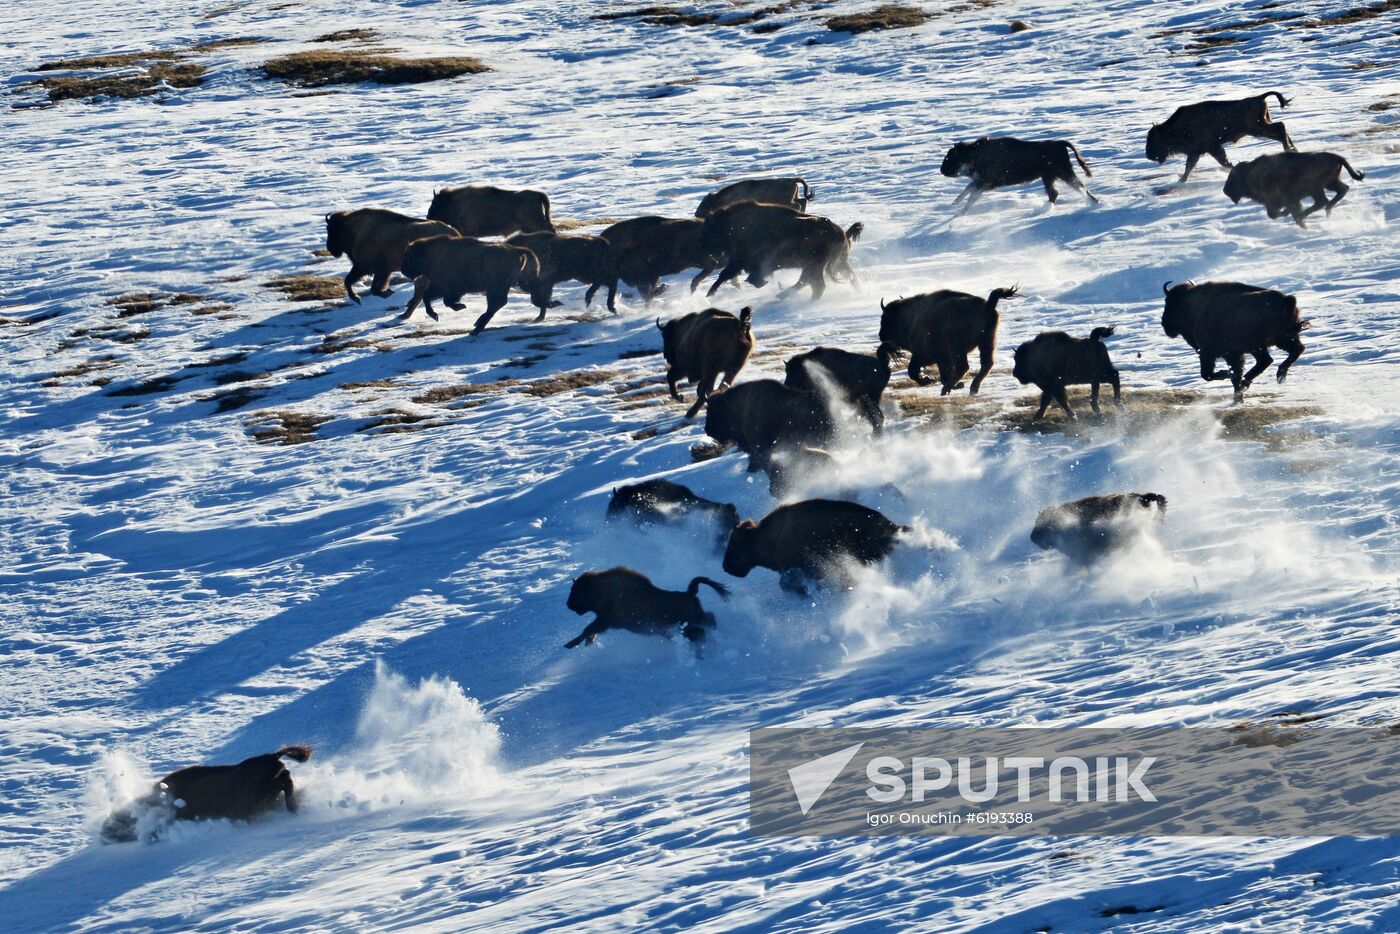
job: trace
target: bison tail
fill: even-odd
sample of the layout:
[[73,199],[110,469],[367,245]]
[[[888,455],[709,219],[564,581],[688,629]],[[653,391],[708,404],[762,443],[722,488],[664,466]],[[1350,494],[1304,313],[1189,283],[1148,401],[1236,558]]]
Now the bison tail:
[[1362,180],[1365,178],[1365,174],[1353,168],[1345,158],[1340,158],[1341,164],[1347,171],[1354,180]]
[[814,191],[808,184],[804,178],[799,177],[797,180],[801,187],[803,192],[802,196],[804,200],[810,201],[814,199]]
[[660,320],[659,315],[655,320],[656,328],[664,334],[665,329]]
[[1260,99],[1266,99],[1271,96],[1275,97],[1278,101],[1280,108],[1285,108],[1291,103],[1290,99],[1284,97],[1281,92],[1275,91],[1270,91],[1260,95]]
[[1162,288],[1164,296],[1169,294],[1172,284],[1170,280],[1166,280],[1163,284]]
[[857,241],[863,232],[864,226],[862,222],[856,222],[846,229],[845,234],[848,241],[853,242]]
[[312,754],[311,747],[304,745],[290,745],[282,747],[273,755],[278,758],[288,758],[300,763],[308,761]]
[[997,288],[992,290],[987,300],[988,304],[994,307],[1001,299],[1015,297],[1019,291],[1019,285],[1008,288]]
[[711,587],[721,598],[727,598],[729,594],[728,588],[721,584],[703,576],[697,576],[691,580],[686,592],[690,597],[696,597],[701,584]]
[[1063,140],[1063,144],[1074,157],[1086,177],[1092,177],[1092,172],[1083,159],[1081,154],[1073,142]]
[[1092,341],[1100,341],[1105,338],[1113,336],[1115,329],[1112,325],[1105,327],[1097,327],[1092,330],[1089,339]]
[[1313,325],[1310,319],[1303,319],[1298,324],[1297,329],[1299,333],[1305,330],[1310,329]]

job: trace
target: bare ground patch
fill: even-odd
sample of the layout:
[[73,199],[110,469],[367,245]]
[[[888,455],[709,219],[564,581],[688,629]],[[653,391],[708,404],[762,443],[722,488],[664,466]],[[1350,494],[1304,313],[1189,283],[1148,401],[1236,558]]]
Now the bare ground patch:
[[858,13],[834,16],[825,21],[826,28],[834,32],[844,32],[853,34],[915,27],[923,24],[931,18],[930,14],[921,8],[900,4],[883,4],[870,10]]
[[331,419],[325,416],[286,410],[276,411],[265,411],[254,413],[246,419],[251,435],[257,442],[267,444],[294,445],[318,440],[317,429]]
[[106,304],[117,308],[117,318],[127,318],[147,313],[162,307],[207,303],[211,300],[205,296],[194,293],[183,292],[169,293],[152,291],[127,293],[107,299]]
[[324,276],[303,273],[274,278],[265,282],[265,286],[281,292],[292,302],[329,301],[346,296],[342,277]]
[[490,71],[480,60],[467,56],[448,56],[409,58],[351,50],[311,50],[282,56],[265,61],[260,68],[267,77],[287,82],[296,86],[314,88],[340,84],[374,83],[387,85],[430,82]]
[[[117,52],[43,62],[35,70],[39,72],[63,71],[84,73],[46,76],[22,85],[20,90],[38,87],[47,93],[49,104],[70,100],[107,98],[128,99],[150,96],[163,91],[200,87],[208,71],[204,65],[187,61],[190,56],[204,54],[222,49],[256,44],[268,40],[251,37],[240,37],[208,41],[181,48]],[[111,72],[104,74],[93,74],[89,72]]]
[[698,12],[693,9],[666,5],[652,5],[609,11],[593,15],[591,19],[607,21],[634,19],[649,25],[670,26],[690,26],[713,25],[719,18],[719,14],[714,12]]

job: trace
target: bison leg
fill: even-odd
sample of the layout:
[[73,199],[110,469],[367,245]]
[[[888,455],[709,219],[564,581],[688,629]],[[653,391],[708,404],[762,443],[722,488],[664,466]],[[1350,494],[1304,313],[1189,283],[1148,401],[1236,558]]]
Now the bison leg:
[[530,292],[531,303],[540,309],[535,322],[543,321],[546,317],[547,309],[558,306],[563,303],[552,301],[553,284],[542,284]]
[[[585,302],[586,306],[590,306],[595,295],[602,283],[592,283],[585,293]],[[615,279],[611,286],[610,296],[616,288]]]
[[1325,204],[1325,211],[1329,215],[1337,203],[1349,192],[1350,188],[1339,179],[1326,186],[1330,189],[1336,192],[1336,196]]
[[1225,370],[1216,370],[1215,367],[1216,356],[1207,354],[1203,351],[1200,355],[1200,372],[1204,381],[1215,381],[1230,378],[1230,373]]
[[345,289],[349,298],[357,304],[361,304],[361,299],[355,291],[354,284],[370,272],[368,269],[352,264],[352,268],[347,274],[344,279]]
[[1250,352],[1255,359],[1255,365],[1244,375],[1242,388],[1248,389],[1254,380],[1267,369],[1272,362],[1272,358],[1265,347]]
[[1085,195],[1088,200],[1094,203],[1099,203],[1099,199],[1095,196],[1079,178],[1073,174],[1072,168],[1069,175],[1063,179],[1072,187],[1078,190]]
[[613,314],[618,314],[615,301],[618,288],[618,282],[615,277],[608,282],[608,293],[606,303],[608,310]]
[[1285,213],[1291,214],[1299,227],[1306,228],[1305,218],[1319,207],[1315,203],[1312,208],[1306,210],[1302,207],[1301,200],[1294,202]]
[[965,189],[953,203],[956,204],[966,198],[966,202],[959,216],[966,215],[973,205],[985,191],[974,181]]
[[995,335],[991,334],[979,344],[979,370],[970,387],[970,395],[977,395],[983,381],[990,372],[994,364],[995,342]]
[[1229,169],[1233,167],[1222,145],[1216,144],[1208,151],[1212,157],[1221,167]]
[[1278,368],[1276,378],[1278,383],[1283,383],[1290,368],[1304,350],[1304,345],[1296,336],[1287,340],[1278,341],[1279,348],[1287,351],[1287,357]]
[[715,265],[707,262],[702,267],[699,273],[692,279],[690,291],[694,293],[702,282],[706,278],[713,273],[716,267]]
[[667,370],[666,378],[670,394],[673,399],[680,401],[681,397],[677,389],[677,384],[681,377],[679,369],[672,367]]
[[399,321],[408,320],[420,303],[424,301],[429,285],[429,280],[425,277],[419,277],[415,282],[415,288],[414,293],[403,314],[399,316]]
[[1195,168],[1200,158],[1200,154],[1196,153],[1192,153],[1187,156],[1185,169],[1179,180],[1179,184],[1184,184],[1188,179],[1191,173]]
[[1229,370],[1229,375],[1237,401],[1242,399],[1245,386],[1243,381],[1244,353],[1236,353],[1225,357]]
[[287,811],[291,813],[298,813],[298,806],[295,795],[294,783],[290,773],[284,769],[278,778],[276,791],[282,793]]
[[1091,408],[1095,415],[1100,415],[1102,414],[1099,402],[1100,383],[1096,381],[1091,384],[1091,389],[1090,402]]
[[1121,409],[1123,405],[1121,399],[1120,380],[1118,372],[1114,370],[1109,381],[1112,387],[1114,395],[1114,406]]
[[375,272],[371,285],[371,294],[380,297],[389,297],[393,295],[393,291],[388,288],[388,282],[391,272],[385,271]]
[[1257,135],[1266,138],[1272,139],[1282,144],[1285,151],[1297,151],[1296,147],[1287,131],[1286,126],[1283,122],[1270,122],[1259,128]]
[[713,296],[720,287],[726,282],[736,277],[742,270],[742,264],[738,258],[733,258],[725,267],[707,292],[707,297]]
[[780,588],[784,591],[805,598],[809,593],[807,586],[807,575],[799,569],[791,568],[781,571],[779,580]]
[[939,357],[935,362],[939,373],[939,380],[941,384],[941,390],[940,395],[948,395],[953,389],[958,380],[966,369],[960,369],[956,359],[951,355]]
[[487,309],[475,322],[472,333],[476,334],[484,330],[497,312],[508,303],[508,290],[501,290],[487,294]]
[[590,645],[594,643],[599,635],[606,631],[608,627],[599,619],[587,625],[579,635],[565,644],[565,648],[570,649],[575,648],[582,644],[586,643]]
[[1040,398],[1040,404],[1038,410],[1032,420],[1033,422],[1041,419],[1044,415],[1052,398],[1052,393],[1048,390],[1042,390]]
[[1058,192],[1054,184],[1055,178],[1049,174],[1042,177],[1043,185],[1050,203],[1053,204],[1057,202],[1058,198]]
[[920,386],[926,386],[932,383],[933,379],[922,374],[922,370],[925,364],[923,361],[911,354],[910,362],[907,369],[907,373],[910,379]]
[[1051,387],[1052,393],[1056,402],[1071,420],[1077,420],[1077,416],[1071,407],[1068,400],[1065,386],[1062,384],[1058,384]]

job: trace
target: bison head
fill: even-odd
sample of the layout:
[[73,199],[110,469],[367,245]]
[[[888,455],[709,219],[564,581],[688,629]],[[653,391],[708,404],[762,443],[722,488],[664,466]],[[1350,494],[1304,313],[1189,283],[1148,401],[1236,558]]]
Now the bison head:
[[729,408],[729,394],[726,390],[712,394],[708,397],[704,430],[707,435],[721,444],[730,444],[737,441]]
[[587,572],[574,580],[566,604],[567,608],[580,616],[595,610],[593,590],[596,579],[596,572]]
[[944,176],[951,177],[967,174],[969,169],[968,163],[971,155],[973,144],[964,142],[960,142],[955,144],[950,148],[943,161],[940,170]]
[[1033,354],[1030,348],[1031,342],[1025,342],[1016,348],[1014,355],[1014,364],[1012,374],[1023,386],[1035,381],[1030,361]]
[[697,218],[704,218],[713,213],[717,206],[717,193],[710,193],[703,198],[693,215]]
[[346,229],[347,212],[336,212],[325,216],[325,221],[327,230],[326,249],[333,257],[338,258],[349,252],[350,242],[349,233]]
[[1163,127],[1159,124],[1152,126],[1147,135],[1145,152],[1146,158],[1159,164],[1164,164],[1170,154],[1169,147],[1165,138]]
[[411,242],[405,250],[400,267],[401,274],[410,279],[417,279],[426,273],[428,253],[428,242],[427,238]]
[[887,304],[881,299],[881,319],[879,337],[882,346],[887,344],[893,349],[907,349],[909,344],[909,318],[910,300],[902,298]]
[[427,219],[451,224],[450,211],[452,190],[447,189],[435,192],[427,214]]
[[1231,169],[1223,188],[1225,195],[1230,198],[1233,203],[1238,204],[1247,193],[1245,170],[1249,163],[1241,163],[1236,165]]
[[730,535],[722,561],[722,568],[729,575],[742,578],[747,576],[757,563],[754,553],[759,535],[758,524],[753,520],[744,520],[736,525]]
[[1164,283],[1165,305],[1161,323],[1165,334],[1171,338],[1176,338],[1182,335],[1184,320],[1184,304],[1186,293],[1190,287],[1190,283],[1181,283],[1169,288]]

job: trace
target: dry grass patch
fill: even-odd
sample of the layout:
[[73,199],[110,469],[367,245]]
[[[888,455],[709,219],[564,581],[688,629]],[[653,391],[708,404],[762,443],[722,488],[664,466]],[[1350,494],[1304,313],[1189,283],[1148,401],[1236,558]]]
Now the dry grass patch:
[[281,292],[292,302],[328,301],[345,296],[343,279],[339,277],[307,274],[298,274],[274,278],[265,282],[265,286]]
[[720,16],[716,13],[703,13],[679,7],[664,5],[653,5],[596,14],[591,18],[596,20],[611,21],[626,19],[637,19],[648,25],[677,26],[697,26],[713,24]]
[[100,355],[64,369],[55,371],[43,381],[43,385],[50,386],[60,385],[62,380],[85,375],[118,366],[117,358],[113,355]]
[[336,43],[356,41],[361,42],[378,41],[379,33],[372,29],[354,28],[343,30],[335,31],[321,35],[311,41],[318,43]]
[[389,388],[393,387],[397,384],[395,380],[388,378],[383,379],[351,382],[340,384],[339,389],[350,391],[364,389],[372,389]]
[[246,421],[252,436],[257,442],[267,444],[294,445],[318,440],[317,429],[331,419],[325,416],[288,411],[265,411],[252,414]]
[[178,377],[170,376],[164,376],[151,379],[120,389],[111,391],[109,395],[115,397],[131,397],[157,393],[171,389],[180,381]]
[[719,457],[729,449],[729,445],[724,445],[713,442],[699,442],[692,445],[689,450],[692,462],[702,462]]
[[521,383],[517,379],[504,379],[490,382],[439,387],[432,388],[412,398],[412,402],[419,404],[437,404],[450,402],[469,395],[501,393]]
[[857,34],[875,31],[909,28],[921,25],[930,19],[930,15],[920,8],[898,4],[883,4],[873,9],[859,13],[835,16],[826,20],[825,24],[830,31]]
[[352,50],[315,50],[289,54],[268,60],[261,67],[266,76],[302,87],[320,87],[339,84],[374,83],[388,85],[427,82],[486,72],[491,70],[476,58],[465,56],[447,56],[412,59]]
[[447,424],[433,416],[401,408],[392,408],[377,413],[370,422],[356,429],[356,432],[397,433],[422,430]]
[[1358,23],[1370,20],[1400,9],[1400,0],[1385,0],[1385,2],[1362,7],[1358,7],[1327,16],[1308,19],[1295,24],[1301,28],[1317,28]]
[[613,217],[602,217],[584,220],[553,220],[556,230],[565,231],[588,227],[605,227],[619,222],[625,218]]
[[127,293],[107,299],[106,304],[117,307],[117,318],[126,318],[147,313],[160,307],[202,303],[210,301],[207,297],[193,293],[180,292],[176,293],[165,293],[153,291]]
[[222,413],[242,408],[262,398],[264,394],[252,387],[241,386],[234,389],[218,393],[210,398],[217,400],[216,413]]
[[576,370],[521,384],[521,392],[538,397],[547,397],[566,392],[590,387],[622,375],[619,370]]

